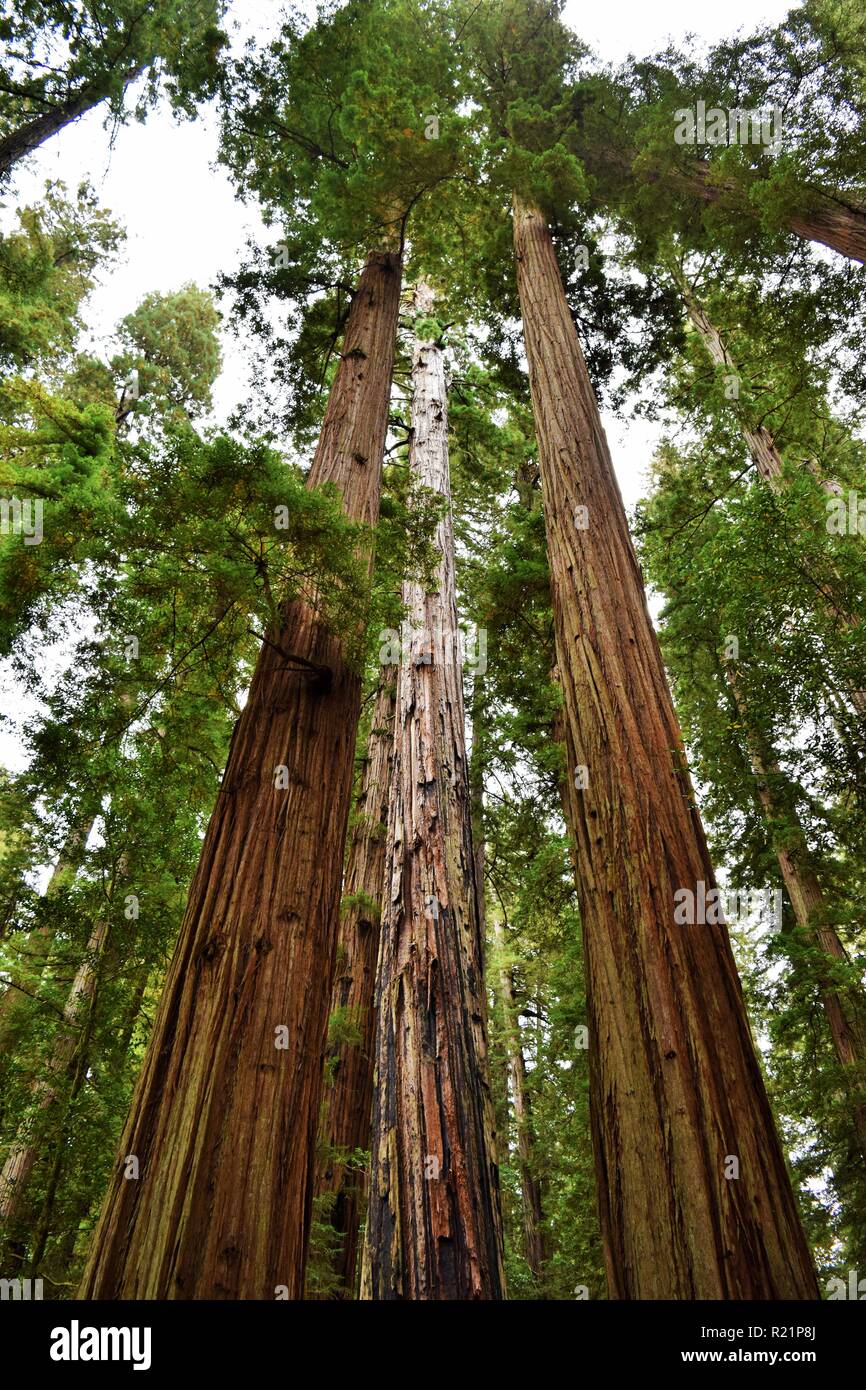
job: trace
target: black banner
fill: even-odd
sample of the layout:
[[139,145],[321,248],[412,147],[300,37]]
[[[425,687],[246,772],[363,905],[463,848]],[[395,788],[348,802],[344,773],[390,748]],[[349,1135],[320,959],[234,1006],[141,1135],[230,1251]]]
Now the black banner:
[[[425,1304],[413,1311],[358,1303],[217,1302],[97,1303],[6,1299],[0,1305],[4,1355],[15,1349],[22,1365],[55,1382],[121,1374],[135,1377],[206,1373],[247,1378],[283,1372],[290,1382],[300,1377],[302,1364],[330,1378],[345,1366],[347,1374],[366,1376],[391,1348],[381,1337],[410,1336],[423,1347],[430,1338],[456,1337],[454,1370],[462,1381],[472,1361],[506,1357],[512,1373],[541,1370],[564,1357],[575,1375],[600,1359],[611,1372],[665,1373],[675,1367],[699,1372],[705,1366],[758,1367],[772,1374],[793,1364],[827,1376],[859,1359],[866,1330],[866,1313],[855,1299],[810,1303],[625,1303],[576,1301],[572,1303]],[[442,1344],[433,1340],[428,1349],[442,1373]],[[422,1378],[426,1361],[423,1355],[418,1364]]]

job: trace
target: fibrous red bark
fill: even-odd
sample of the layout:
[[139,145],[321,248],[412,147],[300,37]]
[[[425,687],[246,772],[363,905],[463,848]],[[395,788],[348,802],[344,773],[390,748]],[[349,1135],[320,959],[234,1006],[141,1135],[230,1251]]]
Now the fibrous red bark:
[[384,666],[376,696],[359,793],[355,805],[344,892],[331,1010],[347,1019],[351,1039],[336,1041],[326,1054],[326,1078],[319,1137],[321,1155],[316,1174],[316,1196],[332,1195],[329,1219],[341,1239],[334,1261],[339,1297],[352,1298],[354,1294],[363,1183],[363,1175],[345,1161],[358,1151],[366,1151],[370,1145],[374,1063],[375,1023],[374,995],[379,946],[392,763],[397,670]]
[[[262,647],[247,701],[234,732],[218,802],[210,821],[149,1048],[121,1143],[121,1153],[96,1231],[80,1294],[89,1298],[240,1299],[302,1296],[309,1228],[317,1126],[360,693],[360,676],[345,656],[344,644],[303,601],[285,607],[281,631]],[[377,518],[400,292],[400,258],[395,252],[370,255],[354,298],[310,476],[309,485],[336,484],[349,518],[372,526]],[[125,1155],[138,1157],[140,1178],[125,1178]]]
[[[415,638],[399,669],[393,777],[377,999],[377,1057],[370,1192],[361,1297],[382,1300],[498,1299],[503,1295],[502,1240],[492,1101],[488,1073],[481,923],[471,832],[460,649],[455,595],[453,534],[449,510],[438,526],[439,571],[433,592],[407,582],[403,594]],[[410,461],[419,480],[450,502],[445,375],[441,346],[430,340],[414,344]],[[418,312],[429,316],[432,299],[423,287],[415,297]]]
[[715,881],[682,749],[682,742],[596,402],[568,307],[550,234],[538,209],[516,202],[514,224],[517,271],[541,468],[559,670],[569,750],[582,784],[572,797],[578,889],[585,941],[590,1042],[591,1109],[609,1293],[618,1298],[817,1298],[816,1281],[750,1032],[726,928],[720,924],[675,925],[676,890],[711,889]]

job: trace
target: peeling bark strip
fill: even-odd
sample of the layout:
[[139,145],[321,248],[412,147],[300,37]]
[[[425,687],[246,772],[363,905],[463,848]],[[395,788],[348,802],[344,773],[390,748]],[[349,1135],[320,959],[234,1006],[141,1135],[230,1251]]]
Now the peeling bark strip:
[[[673,927],[675,889],[715,881],[685,764],[681,738],[596,403],[567,303],[550,235],[539,211],[515,201],[514,231],[518,281],[539,449],[560,678],[570,757],[588,769],[588,787],[567,797],[577,839],[578,891],[585,937],[590,1037],[591,1099],[603,1242],[612,1298],[813,1299],[819,1294],[756,1055],[725,927]],[[727,1155],[739,1157],[739,1179],[724,1178]],[[575,526],[575,507],[589,507],[589,529]]]
[[353,829],[344,889],[345,906],[341,919],[336,970],[330,1012],[345,1011],[357,1031],[357,1040],[335,1044],[325,1057],[334,1065],[333,1081],[326,1081],[318,1139],[322,1153],[316,1176],[316,1195],[336,1194],[330,1221],[343,1240],[335,1265],[339,1280],[339,1298],[354,1297],[363,1176],[347,1168],[341,1156],[370,1147],[375,1041],[375,988],[385,867],[385,852],[393,757],[393,738],[396,697],[396,668],[384,668],[377,693],[360,792],[355,805],[356,823]]
[[[500,1204],[488,1064],[480,914],[471,835],[461,664],[454,639],[457,629],[451,510],[440,522],[436,543],[441,555],[435,592],[425,593],[416,583],[403,586],[413,632],[424,636],[400,668],[384,907],[377,993],[378,1021],[371,1180],[361,1297],[380,1300],[498,1299],[504,1295]],[[411,463],[420,481],[450,501],[445,377],[442,350],[432,341],[416,341],[413,360]],[[420,286],[415,309],[429,315],[432,296]]]
[[[317,1124],[360,691],[359,676],[345,665],[340,641],[321,626],[307,605],[289,604],[278,644],[264,644],[231,745],[220,795],[210,822],[154,1030],[121,1144],[120,1157],[94,1238],[80,1296],[92,1298],[273,1298],[279,1285],[300,1298],[308,1240]],[[376,522],[400,292],[400,257],[384,252],[371,255],[359,282],[309,479],[310,487],[332,480],[340,487],[346,512],[355,522]],[[285,660],[280,650],[330,672],[330,680],[314,679]],[[139,1158],[140,1180],[125,1180],[123,1160],[130,1153]],[[290,769],[287,789],[274,786],[277,765]]]

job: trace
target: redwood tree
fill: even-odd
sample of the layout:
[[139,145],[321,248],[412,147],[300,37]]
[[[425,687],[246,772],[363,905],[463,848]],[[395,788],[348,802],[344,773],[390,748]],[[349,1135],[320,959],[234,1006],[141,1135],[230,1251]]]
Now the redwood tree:
[[538,439],[552,584],[558,668],[581,789],[577,840],[578,888],[587,954],[594,1136],[609,1287],[613,1297],[810,1298],[818,1291],[749,1028],[725,924],[678,927],[674,921],[674,894],[715,883],[683,753],[682,743],[598,410],[566,299],[550,233],[539,209],[514,200],[515,255]]
[[[242,1298],[300,1296],[308,1235],[316,1131],[356,726],[360,707],[360,677],[339,636],[324,627],[312,604],[296,600],[281,611],[281,629],[264,643],[235,733],[147,1055],[121,1143],[121,1156],[96,1231],[80,1294],[97,1298]],[[376,521],[400,290],[400,254],[381,250],[370,255],[357,287],[308,485],[336,484],[348,517],[371,526]],[[125,1177],[127,1154],[138,1158],[140,1179]]]
[[[232,745],[149,1050],[122,1144],[140,1159],[141,1180],[129,1183],[119,1167],[96,1236],[82,1291],[92,1296],[297,1297],[302,1293],[314,1180],[315,1146],[360,693],[361,632],[354,630],[352,647],[317,614],[315,594],[282,607],[263,647]],[[296,315],[296,332],[288,352],[300,381],[317,371],[319,389],[331,385],[308,485],[334,484],[350,521],[371,528],[377,521],[400,292],[402,249],[409,212],[453,164],[450,138],[427,141],[421,116],[437,99],[430,54],[446,44],[431,21],[425,29],[395,0],[376,6],[351,3],[305,27],[292,15],[267,49],[241,58],[227,76],[222,153],[240,191],[258,195],[267,220],[282,227],[284,240],[262,252],[256,272],[238,277],[243,301],[252,281]],[[378,248],[369,257],[343,322],[359,246]],[[305,356],[311,325],[328,344],[315,365]],[[388,159],[373,158],[379,138],[388,142]]]
[[341,1241],[333,1262],[337,1280],[337,1297],[351,1298],[354,1293],[363,1179],[357,1165],[357,1154],[370,1148],[375,1024],[374,996],[380,934],[396,694],[395,667],[384,667],[377,691],[350,837],[331,1009],[334,1036],[326,1051],[326,1075],[319,1135],[320,1155],[317,1167],[315,1196],[329,1198],[327,1217]]
[[448,507],[438,527],[439,566],[433,590],[412,582],[403,587],[413,643],[400,662],[391,803],[377,998],[378,1022],[372,1158],[362,1297],[386,1300],[496,1299],[503,1296],[502,1239],[492,1101],[488,1074],[481,909],[473,854],[448,463],[445,369],[442,347],[431,320],[432,296],[423,283],[416,292],[417,334],[413,356],[410,461],[420,480],[441,495]]

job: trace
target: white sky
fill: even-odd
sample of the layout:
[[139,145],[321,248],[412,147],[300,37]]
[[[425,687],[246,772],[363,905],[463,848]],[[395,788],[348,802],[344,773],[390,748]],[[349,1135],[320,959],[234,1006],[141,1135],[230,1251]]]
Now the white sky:
[[[176,122],[163,104],[141,125],[132,122],[115,133],[113,143],[97,110],[47,143],[19,172],[0,210],[0,225],[9,228],[16,204],[38,200],[47,178],[61,178],[72,188],[85,178],[128,233],[124,261],[92,295],[85,313],[95,347],[107,353],[111,330],[150,290],[170,291],[191,280],[204,287],[238,264],[248,235],[274,240],[265,234],[255,206],[239,204],[226,172],[217,165],[218,123],[213,109],[194,122]],[[782,18],[793,6],[790,0],[725,0],[725,4],[697,6],[693,0],[607,0],[590,6],[567,0],[565,18],[605,61],[620,62],[631,52],[643,56],[662,48],[669,37],[681,41],[689,31],[709,44],[744,27],[749,31]],[[626,506],[631,507],[643,492],[642,479],[659,434],[658,427],[643,421],[622,422],[605,413],[605,424]],[[215,419],[220,420],[243,399],[247,377],[244,347],[224,337],[224,369],[215,393]],[[242,35],[263,39],[276,28],[281,0],[236,0],[229,13]],[[0,736],[0,758],[15,766],[19,761],[7,737]]]
[[[38,199],[46,178],[62,178],[72,187],[85,177],[127,231],[126,261],[92,297],[87,316],[97,339],[107,337],[118,320],[133,309],[149,290],[171,291],[190,279],[203,286],[238,263],[247,235],[264,235],[255,205],[239,204],[227,175],[216,163],[218,132],[216,114],[209,110],[197,122],[176,123],[167,109],[159,107],[143,125],[132,123],[118,131],[112,147],[101,113],[93,112],[46,144],[17,179],[1,219],[8,226],[13,203]],[[693,0],[607,0],[589,6],[577,0],[567,0],[565,18],[604,60],[618,62],[631,52],[643,56],[663,46],[668,38],[681,39],[690,31],[708,43],[782,18],[793,6],[790,0],[725,0],[725,4],[697,6]],[[658,431],[643,422],[622,423],[607,415],[605,421],[626,505],[631,506],[641,494],[641,479]],[[217,419],[242,400],[246,378],[243,348],[225,339],[225,368],[215,393]],[[276,26],[281,0],[236,0],[230,12],[244,36],[253,32],[260,39]]]

